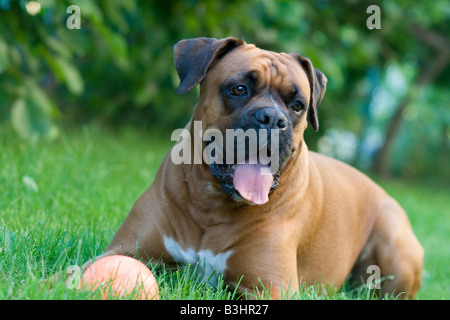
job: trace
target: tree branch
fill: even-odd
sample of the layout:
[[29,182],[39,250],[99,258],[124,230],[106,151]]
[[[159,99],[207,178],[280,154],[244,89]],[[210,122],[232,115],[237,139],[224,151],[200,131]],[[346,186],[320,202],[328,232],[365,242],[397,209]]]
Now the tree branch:
[[[436,32],[423,29],[417,25],[413,25],[409,29],[415,36],[431,47],[437,50],[437,57],[433,60],[427,63],[425,67],[420,72],[415,81],[416,86],[423,87],[430,83],[445,69],[449,62],[450,56],[450,45],[446,39]],[[379,150],[375,158],[373,166],[375,172],[380,175],[387,176],[390,174],[389,157],[391,146],[400,126],[402,115],[404,111],[417,91],[413,88],[414,92],[410,89],[400,102],[398,107],[393,116],[388,126],[383,146]]]
[[435,31],[423,29],[422,27],[416,24],[412,24],[409,28],[410,33],[431,47],[432,47],[438,51],[450,51],[450,43],[446,38]]

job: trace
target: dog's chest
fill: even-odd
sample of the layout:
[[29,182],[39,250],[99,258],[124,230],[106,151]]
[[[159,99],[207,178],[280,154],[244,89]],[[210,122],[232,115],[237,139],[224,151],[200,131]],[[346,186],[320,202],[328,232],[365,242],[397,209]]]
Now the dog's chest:
[[216,285],[218,277],[224,274],[227,267],[227,261],[232,253],[232,249],[221,253],[215,254],[209,249],[196,251],[192,248],[183,249],[175,239],[169,237],[163,236],[164,244],[167,251],[174,259],[178,263],[194,265],[198,263],[198,269],[201,274],[203,274],[210,284]]

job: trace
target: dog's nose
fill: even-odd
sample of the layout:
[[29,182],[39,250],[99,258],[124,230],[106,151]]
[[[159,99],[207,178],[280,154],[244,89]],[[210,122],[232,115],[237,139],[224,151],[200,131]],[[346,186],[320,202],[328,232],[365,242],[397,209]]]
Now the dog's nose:
[[263,129],[278,129],[282,130],[286,128],[288,124],[288,121],[284,113],[276,108],[272,107],[264,107],[255,112],[253,120],[257,126]]

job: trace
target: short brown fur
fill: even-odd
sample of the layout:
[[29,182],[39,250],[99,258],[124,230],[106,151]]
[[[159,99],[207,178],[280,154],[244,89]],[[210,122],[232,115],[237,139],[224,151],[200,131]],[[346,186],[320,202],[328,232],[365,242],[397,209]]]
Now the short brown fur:
[[[211,174],[207,165],[172,164],[169,153],[164,160],[151,187],[139,198],[102,256],[116,254],[136,255],[146,261],[150,259],[171,263],[175,262],[164,246],[163,235],[175,239],[183,248],[208,249],[216,254],[229,250],[234,250],[227,262],[225,277],[229,284],[236,285],[243,274],[238,290],[252,292],[256,288],[261,291],[261,282],[269,289],[271,297],[277,299],[288,286],[292,290],[298,290],[300,281],[313,284],[318,282],[341,286],[353,269],[353,279],[367,278],[366,268],[372,264],[380,266],[382,277],[393,275],[395,279],[382,282],[382,293],[407,292],[402,297],[413,298],[420,286],[422,263],[424,251],[414,235],[406,215],[399,205],[368,177],[342,162],[309,151],[303,138],[308,119],[305,113],[300,122],[294,129],[294,152],[281,173],[279,187],[270,194],[269,202],[261,206],[249,205],[234,201],[222,191],[218,182]],[[294,79],[311,102],[313,93],[311,79],[303,67],[311,62],[300,56],[269,52],[244,43],[236,43],[229,52],[222,52],[220,59],[207,68],[203,79],[198,80],[201,84],[199,101],[186,128],[194,135],[193,119],[202,121],[202,129],[217,128],[222,131],[228,128],[238,113],[227,113],[218,92],[219,88],[228,77],[243,70],[257,70],[266,75],[265,79],[275,91],[282,90],[288,79]],[[276,74],[267,70],[275,61],[277,65]],[[323,92],[316,98],[315,110],[323,97]],[[218,42],[214,44],[216,50],[221,50]]]

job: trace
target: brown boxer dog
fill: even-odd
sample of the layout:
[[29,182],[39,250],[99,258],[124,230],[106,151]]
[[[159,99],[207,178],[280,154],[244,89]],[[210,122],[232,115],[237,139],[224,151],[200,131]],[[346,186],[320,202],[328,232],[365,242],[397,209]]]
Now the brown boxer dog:
[[236,38],[219,39],[199,38],[180,41],[174,48],[175,66],[181,81],[177,93],[186,93],[200,83],[200,96],[191,119],[185,128],[193,138],[186,143],[193,145],[192,140],[212,128],[224,133],[228,129],[279,130],[279,169],[270,175],[261,173],[262,163],[251,164],[246,162],[226,164],[188,163],[174,164],[170,152],[165,158],[152,185],[136,202],[103,255],[122,254],[165,263],[198,263],[211,282],[221,273],[232,287],[238,286],[239,292],[264,292],[274,299],[282,298],[283,293],[299,290],[299,283],[325,283],[339,288],[351,273],[354,280],[364,281],[378,268],[381,278],[388,278],[381,283],[381,293],[406,293],[401,296],[413,299],[420,285],[424,251],[412,231],[407,216],[398,203],[364,174],[343,163],[308,150],[303,137],[309,121],[313,130],[318,131],[317,108],[325,92],[326,78],[308,59],[296,53],[288,54],[263,50]]

